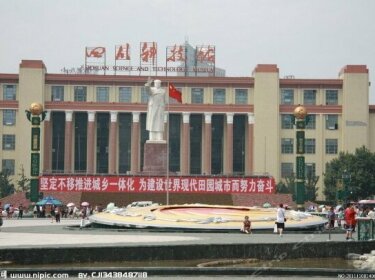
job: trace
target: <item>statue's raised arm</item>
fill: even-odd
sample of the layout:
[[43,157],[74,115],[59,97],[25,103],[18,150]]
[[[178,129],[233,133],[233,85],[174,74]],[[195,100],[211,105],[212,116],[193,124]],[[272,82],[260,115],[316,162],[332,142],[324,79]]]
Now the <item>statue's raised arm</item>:
[[164,113],[166,101],[165,94],[165,90],[161,86],[161,80],[153,80],[154,86],[155,87],[151,87],[152,79],[149,77],[145,85],[148,89],[149,96],[148,105],[147,117],[146,124],[146,128],[149,132],[149,141],[163,141],[164,123]]

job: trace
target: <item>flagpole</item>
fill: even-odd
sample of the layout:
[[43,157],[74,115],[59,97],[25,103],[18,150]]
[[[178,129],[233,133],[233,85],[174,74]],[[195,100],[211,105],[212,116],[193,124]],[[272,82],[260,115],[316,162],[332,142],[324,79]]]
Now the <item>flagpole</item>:
[[170,188],[169,179],[169,102],[170,104],[169,95],[169,87],[170,85],[168,81],[168,86],[167,103],[167,136],[166,134],[167,142],[167,154],[166,152],[167,161],[166,166],[167,164],[167,172],[166,176],[167,180],[166,201],[166,204],[169,205],[169,186]]

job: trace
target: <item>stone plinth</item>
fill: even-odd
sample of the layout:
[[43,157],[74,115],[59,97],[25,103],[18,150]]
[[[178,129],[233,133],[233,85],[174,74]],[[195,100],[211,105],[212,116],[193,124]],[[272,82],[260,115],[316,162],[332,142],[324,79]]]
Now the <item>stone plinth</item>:
[[150,141],[150,140],[145,143],[144,150],[144,161],[142,174],[149,175],[167,175],[167,145],[165,141]]

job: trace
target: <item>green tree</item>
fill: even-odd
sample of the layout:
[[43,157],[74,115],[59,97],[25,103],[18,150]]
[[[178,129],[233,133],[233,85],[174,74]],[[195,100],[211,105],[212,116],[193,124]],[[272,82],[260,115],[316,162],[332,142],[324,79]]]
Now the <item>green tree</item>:
[[20,173],[18,173],[19,179],[17,181],[17,191],[21,192],[24,191],[29,191],[30,187],[29,183],[30,181],[30,179],[26,177],[23,165],[21,165],[20,169]]
[[317,183],[319,180],[319,176],[315,176],[310,172],[306,175],[305,182],[305,200],[308,201],[316,201],[317,193],[319,188],[315,186],[317,185]]
[[276,193],[278,193],[289,194],[290,192],[286,184],[282,181],[280,181],[276,186]]
[[0,198],[2,198],[14,193],[14,186],[15,185],[11,184],[11,181],[9,177],[9,173],[6,171],[0,171]]
[[[295,200],[296,198],[295,184],[297,179],[295,174],[293,172],[291,175],[283,178],[282,179],[276,186],[276,193],[287,193],[292,194],[292,199]],[[308,201],[315,201],[316,199],[318,189],[316,185],[319,179],[319,176],[315,176],[310,173],[306,175],[305,182],[305,199]]]
[[374,172],[375,168],[375,153],[371,153],[365,146],[356,149],[354,154],[340,152],[338,157],[326,164],[326,171],[324,175],[324,183],[325,187],[324,192],[328,200],[336,200],[336,196],[338,189],[338,187],[343,180],[343,176],[346,172],[351,178],[345,181],[347,191],[345,198],[349,200],[357,200],[366,198],[375,195],[375,176]]

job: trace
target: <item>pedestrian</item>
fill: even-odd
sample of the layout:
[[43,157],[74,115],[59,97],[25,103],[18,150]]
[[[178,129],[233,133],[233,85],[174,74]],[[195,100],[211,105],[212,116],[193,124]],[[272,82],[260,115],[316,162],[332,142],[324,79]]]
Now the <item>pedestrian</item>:
[[340,207],[338,212],[337,217],[338,227],[340,227],[341,229],[342,225],[342,221],[344,218],[344,213],[343,208]]
[[40,216],[38,213],[39,211],[38,212],[39,206],[34,205],[33,210],[33,214],[34,218],[36,218]]
[[23,206],[21,203],[19,206],[19,211],[17,220],[18,219],[22,219],[23,217],[23,213],[24,209],[23,211]]
[[60,223],[61,214],[61,210],[59,206],[56,206],[54,211],[55,213],[55,217],[56,223]]
[[241,228],[241,232],[243,232],[247,234],[251,234],[251,221],[249,220],[249,216],[245,216],[244,219],[243,223],[243,227]]
[[375,219],[375,210],[374,212],[375,209],[371,208],[367,216],[372,219]]
[[334,227],[336,216],[335,211],[334,213],[334,209],[335,208],[331,207],[328,212],[327,214],[328,224],[328,228],[330,229],[334,228]]
[[2,216],[3,209],[1,205],[1,201],[0,203],[0,228],[3,224],[3,217],[2,219],[3,214]]
[[363,207],[363,209],[360,215],[358,216],[361,217],[367,217],[369,212],[369,209],[367,207]]
[[10,217],[10,205],[6,206],[5,210],[6,212],[6,218],[9,219]]
[[12,203],[9,207],[9,218],[12,218],[14,213],[14,208]]
[[284,228],[285,228],[285,223],[287,219],[286,220],[285,210],[282,203],[280,203],[278,208],[277,209],[276,219],[277,227],[277,231],[280,237],[282,237]]
[[346,226],[346,240],[351,240],[353,239],[352,235],[355,227],[355,220],[356,210],[355,212],[354,207],[352,204],[348,203],[344,214]]
[[53,223],[55,219],[55,209],[54,205],[50,205],[50,209],[51,223]]

